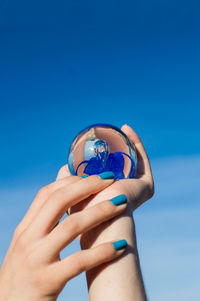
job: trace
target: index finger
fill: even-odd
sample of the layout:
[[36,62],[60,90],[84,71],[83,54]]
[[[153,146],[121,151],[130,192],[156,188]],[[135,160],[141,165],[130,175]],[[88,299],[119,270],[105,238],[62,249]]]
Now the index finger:
[[39,213],[33,222],[31,226],[31,235],[42,236],[46,234],[53,229],[53,228],[62,217],[65,213],[68,208],[80,202],[90,196],[104,189],[110,185],[114,182],[114,174],[111,172],[107,172],[97,175],[90,176],[75,183],[67,186],[55,191],[48,199],[41,209]]

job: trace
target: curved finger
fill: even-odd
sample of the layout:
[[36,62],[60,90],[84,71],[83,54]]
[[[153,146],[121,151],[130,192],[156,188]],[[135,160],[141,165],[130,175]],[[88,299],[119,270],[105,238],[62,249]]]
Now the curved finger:
[[[108,186],[114,182],[114,174],[111,172],[107,172],[99,175],[93,175],[82,179],[76,183],[67,186],[57,190],[49,197],[47,201],[41,209],[36,218],[33,222],[31,226],[33,235],[42,235],[46,234],[52,230],[53,228],[65,213],[68,208],[78,203],[86,198],[91,195],[100,191]],[[102,179],[103,175],[110,177],[108,178]]]
[[136,177],[139,176],[152,176],[151,168],[149,160],[142,142],[140,138],[137,134],[138,133],[134,132],[132,128],[126,124],[122,126],[122,130],[129,138],[135,146],[137,153],[137,157],[138,161],[137,164]]
[[17,231],[18,235],[24,231],[33,221],[35,217],[36,217],[43,206],[47,200],[49,196],[57,190],[58,190],[69,185],[77,182],[81,180],[83,178],[76,176],[70,176],[68,177],[62,178],[48,185],[41,188],[38,192],[34,200],[28,210],[23,219],[20,223],[17,228]]
[[[68,164],[67,164],[63,166],[62,166],[59,171],[57,175],[56,181],[62,179],[62,178],[71,176],[71,174],[68,167]],[[68,208],[67,211],[66,211],[69,216],[70,213],[70,208]]]
[[53,266],[53,270],[60,281],[61,282],[65,283],[72,278],[84,271],[87,271],[99,265],[110,261],[115,259],[123,254],[126,248],[127,244],[126,240],[121,240],[119,241],[111,242],[107,242],[100,245],[91,249],[83,250],[73,254],[57,263]]
[[127,205],[127,199],[126,195],[122,194],[109,200],[104,201],[85,210],[75,213],[68,217],[63,220],[60,224],[55,227],[45,239],[44,244],[45,252],[42,252],[48,255],[46,256],[50,258],[52,257],[55,258],[56,253],[57,254],[80,234],[84,233],[100,224],[101,223],[110,219],[118,215],[124,211]]

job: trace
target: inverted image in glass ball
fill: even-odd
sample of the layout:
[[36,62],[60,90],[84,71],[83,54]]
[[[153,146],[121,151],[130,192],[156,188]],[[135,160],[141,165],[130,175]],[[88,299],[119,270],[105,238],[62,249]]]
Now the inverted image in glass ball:
[[98,174],[107,171],[112,171],[115,176],[115,180],[130,178],[133,178],[135,175],[137,160],[135,148],[133,144],[127,136],[117,127],[109,124],[97,123],[87,127],[77,134],[70,147],[68,154],[68,167],[71,174],[80,176]]

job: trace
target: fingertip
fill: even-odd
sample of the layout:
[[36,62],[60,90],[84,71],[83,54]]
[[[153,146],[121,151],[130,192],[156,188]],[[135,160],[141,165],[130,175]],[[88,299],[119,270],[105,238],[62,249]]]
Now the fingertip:
[[129,138],[134,144],[142,142],[141,141],[141,140],[137,133],[128,125],[126,124],[124,125],[123,125],[121,129],[122,129],[122,130]]
[[115,205],[116,206],[118,206],[127,205],[127,200],[128,202],[127,196],[125,194],[122,194],[118,195],[110,199],[109,201]]
[[122,129],[128,128],[131,127],[127,124],[124,124],[121,128]]
[[115,241],[113,242],[113,246],[116,251],[124,250],[127,246],[127,241],[124,239],[120,239],[122,240]]
[[63,166],[59,169],[56,180],[57,180],[70,176],[71,174],[69,171],[68,164],[67,164]]

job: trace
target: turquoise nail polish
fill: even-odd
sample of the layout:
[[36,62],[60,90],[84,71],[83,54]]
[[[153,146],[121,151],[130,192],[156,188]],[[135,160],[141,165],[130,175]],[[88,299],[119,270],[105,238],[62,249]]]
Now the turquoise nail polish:
[[83,178],[89,177],[86,175],[82,175],[84,176],[80,176]]
[[109,200],[116,206],[120,206],[119,205],[127,203],[127,198],[125,194],[120,194],[122,195],[119,195]]
[[109,179],[114,179],[115,176],[113,172],[109,171],[105,172],[98,174],[99,177],[104,180]]
[[119,240],[115,242],[113,242],[113,245],[116,250],[120,250],[125,248],[127,246],[127,242],[124,238],[123,240]]

